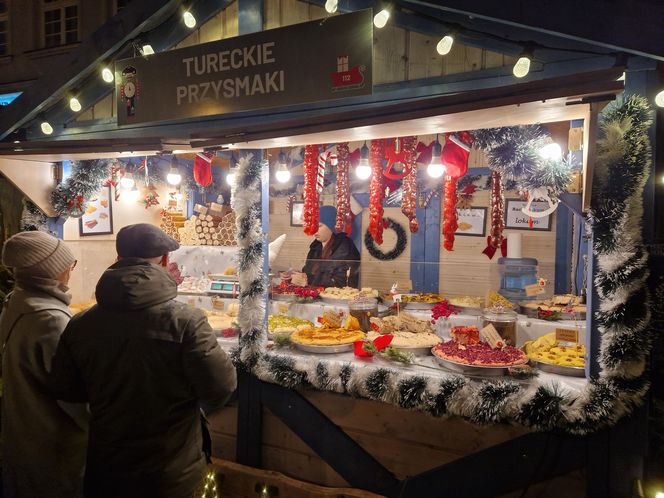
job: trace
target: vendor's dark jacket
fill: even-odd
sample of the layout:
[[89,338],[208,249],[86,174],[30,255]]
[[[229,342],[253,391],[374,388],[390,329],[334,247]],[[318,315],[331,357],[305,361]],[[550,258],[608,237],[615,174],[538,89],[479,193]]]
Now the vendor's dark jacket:
[[[322,259],[323,247],[322,243],[317,240],[311,243],[306,262],[302,271],[307,274],[309,285],[328,287],[342,287],[346,286],[357,287],[359,282],[359,266],[360,254],[352,241],[344,232],[333,234],[331,242],[332,248],[330,255],[327,259]],[[349,267],[351,271],[350,278],[346,278]]]
[[219,346],[203,312],[186,304],[175,301],[177,286],[172,277],[159,266],[135,259],[122,259],[106,270],[97,284],[96,295],[98,304],[73,318],[64,331],[56,352],[51,380],[57,399],[89,403],[91,415],[85,481],[85,497],[124,498],[143,497],[178,498],[191,496],[204,477],[207,465],[202,451],[201,406],[207,413],[223,407],[236,387],[236,373],[230,359]]

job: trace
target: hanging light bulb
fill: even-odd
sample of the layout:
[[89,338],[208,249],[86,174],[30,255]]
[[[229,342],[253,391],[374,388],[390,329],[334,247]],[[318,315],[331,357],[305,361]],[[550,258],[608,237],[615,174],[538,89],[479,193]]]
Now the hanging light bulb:
[[436,47],[437,52],[441,55],[447,55],[451,50],[453,45],[454,39],[451,35],[447,35],[443,37],[438,43]]
[[277,181],[281,183],[285,183],[289,181],[291,177],[291,173],[288,167],[286,155],[281,150],[278,156],[278,167],[275,173],[275,177]]
[[385,27],[390,16],[390,14],[389,10],[384,8],[375,15],[373,20],[375,27],[380,28],[378,29]]
[[228,185],[232,187],[233,186],[235,185],[235,181],[236,175],[235,169],[230,169],[228,175],[227,173],[226,181]]
[[358,165],[355,169],[355,174],[358,179],[362,180],[366,180],[370,178],[372,172],[371,167],[369,161],[369,148],[367,147],[366,140],[360,151],[360,160]]
[[125,172],[123,176],[120,181],[121,187],[126,190],[129,190],[135,187],[135,181],[133,177],[133,174],[129,172]]
[[167,175],[166,178],[167,183],[171,185],[179,185],[182,179],[182,177],[178,169],[177,157],[174,154],[172,157],[171,166]]
[[40,125],[41,130],[43,134],[47,135],[51,135],[54,131],[52,126],[51,125],[48,121],[42,121]]
[[155,52],[153,48],[150,44],[144,44],[141,49],[142,51],[142,55],[145,56],[154,54]]
[[183,199],[183,195],[180,191],[176,192],[174,196],[177,201],[179,201]]
[[191,12],[187,11],[185,11],[183,15],[183,19],[185,26],[191,29],[193,29],[196,25],[196,20],[194,16]]
[[338,0],[327,0],[325,4],[325,9],[327,12],[331,14],[336,12],[338,7]]
[[530,71],[531,59],[532,54],[528,51],[523,51],[519,58],[513,67],[513,72],[514,76],[518,78],[522,78],[526,76]]
[[74,112],[78,112],[81,111],[82,107],[79,100],[75,97],[71,97],[69,101],[69,105],[70,109]]
[[101,72],[102,78],[105,82],[110,83],[114,82],[114,76],[112,71],[108,67],[104,67]]
[[127,193],[126,191],[126,199],[131,202],[135,202],[139,200],[140,193],[135,184]]
[[664,107],[664,90],[663,90],[656,94],[654,101],[655,103],[658,107]]
[[562,149],[557,143],[553,142],[543,146],[540,150],[539,153],[542,158],[546,160],[559,160],[562,156]]
[[435,178],[440,178],[445,172],[445,166],[442,162],[442,147],[438,139],[438,134],[434,143],[432,147],[432,155],[430,163],[427,167],[427,173],[430,177]]

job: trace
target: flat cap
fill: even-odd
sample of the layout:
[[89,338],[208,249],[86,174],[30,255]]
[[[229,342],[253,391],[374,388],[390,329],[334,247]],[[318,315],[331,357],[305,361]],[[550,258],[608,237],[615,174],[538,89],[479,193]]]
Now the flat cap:
[[160,256],[176,250],[180,247],[179,243],[154,225],[146,223],[141,223],[125,226],[119,231],[116,237],[116,249],[118,256],[125,258],[133,257],[140,258],[152,258]]

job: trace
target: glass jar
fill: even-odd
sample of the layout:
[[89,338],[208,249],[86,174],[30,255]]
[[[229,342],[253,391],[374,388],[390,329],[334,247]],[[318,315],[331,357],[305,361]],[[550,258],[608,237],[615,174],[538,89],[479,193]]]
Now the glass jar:
[[349,311],[351,316],[355,317],[359,321],[360,327],[363,332],[367,332],[371,331],[371,326],[370,317],[378,317],[378,304],[377,299],[370,297],[358,297],[349,302]]
[[516,346],[516,335],[517,313],[510,309],[497,306],[484,309],[482,316],[482,328],[486,327],[488,324],[492,324],[499,334],[505,341],[507,345]]

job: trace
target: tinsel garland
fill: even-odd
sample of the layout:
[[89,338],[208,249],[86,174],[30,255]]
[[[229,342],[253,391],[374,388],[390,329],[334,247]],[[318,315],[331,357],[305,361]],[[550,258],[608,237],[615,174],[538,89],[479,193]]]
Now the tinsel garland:
[[380,250],[376,245],[372,236],[368,230],[365,232],[364,241],[367,250],[371,256],[382,261],[388,261],[393,260],[400,256],[405,250],[407,243],[407,236],[404,228],[392,218],[387,218],[387,229],[391,228],[395,231],[397,238],[395,246],[392,250],[386,253]]
[[384,140],[372,140],[370,150],[370,165],[372,171],[369,190],[369,208],[370,212],[369,219],[369,232],[377,244],[381,245],[383,241],[382,234],[384,226],[383,221],[383,202],[385,195],[383,180],[383,166],[384,144]]
[[81,217],[84,213],[90,198],[99,190],[104,180],[109,176],[112,160],[104,159],[84,161],[73,161],[70,176],[56,187],[51,194],[51,204],[58,215],[62,217]]
[[23,210],[20,222],[20,231],[42,231],[55,235],[48,227],[48,218],[44,212],[39,207],[29,200],[25,199]]
[[350,163],[350,155],[348,142],[338,143],[336,149],[338,158],[336,184],[336,203],[337,212],[335,228],[337,232],[345,232],[350,236],[352,229],[352,215],[350,203],[350,181],[349,177]]
[[[440,370],[430,375],[418,374],[411,371],[310,356],[295,356],[263,349],[262,342],[266,336],[262,295],[262,264],[260,222],[260,167],[245,165],[238,174],[238,185],[234,208],[238,217],[238,228],[242,230],[240,268],[243,297],[239,320],[243,332],[239,349],[232,353],[238,368],[249,371],[263,381],[281,384],[289,388],[313,388],[390,403],[408,409],[427,412],[437,417],[460,416],[479,424],[515,422],[537,430],[561,430],[577,434],[587,434],[614,424],[641,403],[648,386],[644,371],[644,360],[648,352],[649,297],[645,286],[647,254],[641,239],[642,200],[643,186],[650,168],[650,148],[646,134],[650,118],[647,102],[639,97],[631,97],[607,110],[602,121],[595,180],[598,190],[594,191],[591,218],[594,234],[594,251],[598,259],[599,271],[595,280],[600,296],[598,319],[601,334],[600,377],[591,380],[579,394],[554,381],[543,383],[524,383],[508,379],[478,380]],[[614,178],[621,178],[621,188],[615,187]],[[625,175],[622,169],[628,169],[631,175]]]
[[319,193],[317,189],[318,157],[318,147],[314,145],[307,145],[305,148],[304,161],[304,179],[303,196],[304,200],[303,213],[303,230],[306,235],[313,235],[318,231],[319,225]]
[[402,148],[405,154],[406,166],[408,172],[403,180],[402,186],[403,190],[401,211],[409,219],[409,229],[411,233],[416,233],[419,229],[419,223],[417,219],[417,208],[416,204],[417,194],[417,154],[416,150],[417,142],[417,137],[409,136],[402,139]]

